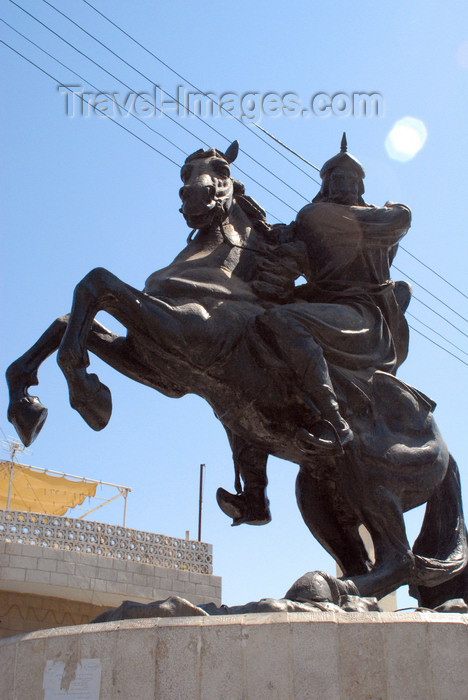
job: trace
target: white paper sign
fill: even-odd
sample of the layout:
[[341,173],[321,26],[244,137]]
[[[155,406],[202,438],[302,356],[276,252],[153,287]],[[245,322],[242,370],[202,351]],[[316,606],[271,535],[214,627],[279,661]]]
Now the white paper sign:
[[71,669],[69,663],[65,669],[65,662],[47,660],[43,678],[44,700],[99,700],[100,694],[101,666],[100,659],[82,659],[76,663],[76,667]]

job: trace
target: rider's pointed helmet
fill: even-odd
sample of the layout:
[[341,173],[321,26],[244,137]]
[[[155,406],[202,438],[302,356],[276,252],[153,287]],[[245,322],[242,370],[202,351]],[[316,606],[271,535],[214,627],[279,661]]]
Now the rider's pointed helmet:
[[343,136],[342,138],[340,152],[325,162],[320,171],[321,178],[323,179],[330,170],[338,168],[350,170],[356,174],[360,179],[364,179],[365,175],[365,171],[361,163],[353,156],[347,152],[347,145],[346,132],[343,132]]
[[364,193],[364,185],[363,180],[365,176],[365,171],[361,163],[353,156],[347,152],[347,143],[346,134],[344,131],[341,144],[340,152],[325,162],[320,171],[320,175],[322,180],[322,185],[318,194],[312,199],[313,203],[328,200],[328,191],[330,175],[335,169],[346,170],[353,174],[358,180],[358,199],[357,204],[364,206],[365,202],[362,196]]

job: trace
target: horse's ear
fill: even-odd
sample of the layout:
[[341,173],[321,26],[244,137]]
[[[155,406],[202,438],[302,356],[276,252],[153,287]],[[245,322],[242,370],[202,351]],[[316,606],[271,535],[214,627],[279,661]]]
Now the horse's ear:
[[234,162],[237,157],[239,149],[239,144],[237,140],[234,140],[228,148],[225,153],[224,156],[227,162],[230,163]]

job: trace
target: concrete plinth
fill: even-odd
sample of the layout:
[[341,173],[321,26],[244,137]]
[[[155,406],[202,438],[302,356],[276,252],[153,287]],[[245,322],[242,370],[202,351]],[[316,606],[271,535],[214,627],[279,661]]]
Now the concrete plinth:
[[60,628],[20,635],[0,641],[0,697],[5,700],[117,700],[272,700],[276,699],[365,700],[466,700],[468,684],[468,616],[457,614],[417,613],[317,613],[250,614],[237,616],[138,620]]

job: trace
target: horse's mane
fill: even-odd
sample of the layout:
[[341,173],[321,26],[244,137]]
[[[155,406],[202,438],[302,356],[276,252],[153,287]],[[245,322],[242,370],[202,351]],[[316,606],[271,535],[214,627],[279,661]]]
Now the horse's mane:
[[266,233],[270,231],[271,227],[266,220],[266,211],[258,205],[253,198],[245,194],[245,190],[244,185],[240,181],[234,180],[234,197],[236,202],[248,217],[255,229],[262,233]]

